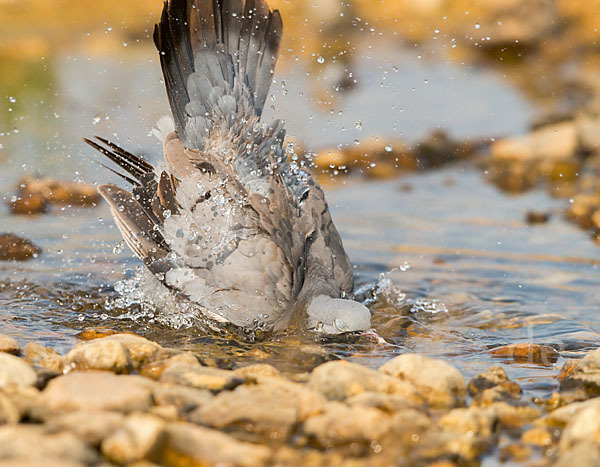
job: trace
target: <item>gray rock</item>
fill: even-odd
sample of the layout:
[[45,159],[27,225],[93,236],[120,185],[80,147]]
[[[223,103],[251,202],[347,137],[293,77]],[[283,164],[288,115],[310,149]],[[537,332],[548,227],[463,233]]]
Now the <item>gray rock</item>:
[[174,466],[209,465],[224,465],[238,467],[252,467],[265,465],[271,457],[270,449],[265,446],[261,446],[239,441],[230,436],[211,429],[201,427],[186,423],[175,423],[167,426],[164,447],[156,456],[150,460],[159,464]]
[[113,412],[96,410],[79,410],[55,416],[44,425],[48,433],[59,433],[63,431],[71,432],[88,444],[92,446],[99,446],[102,440],[116,431],[124,422],[125,418],[123,414],[117,412]]
[[20,386],[31,386],[35,384],[37,380],[37,376],[34,370],[26,361],[15,356],[4,353],[0,353],[0,388],[11,385]]
[[19,459],[31,459],[60,458],[69,461],[87,464],[94,464],[98,462],[98,456],[95,451],[74,435],[66,432],[48,435],[43,432],[43,428],[38,426],[17,425],[0,427],[0,463],[4,464],[4,461]]
[[161,375],[159,381],[163,383],[180,385],[217,392],[224,390],[229,390],[243,384],[244,380],[240,378],[232,371],[194,365],[183,363],[175,363],[167,368]]
[[9,354],[18,355],[20,352],[20,346],[16,340],[12,337],[4,334],[0,334],[0,352],[9,353]]
[[329,402],[326,407],[324,413],[309,418],[304,424],[304,433],[315,439],[318,444],[325,448],[343,444],[360,443],[368,444],[381,440],[392,428],[392,417],[375,408],[356,406],[351,407],[339,402]]
[[448,408],[460,406],[464,406],[467,392],[466,383],[460,372],[454,367],[443,361],[415,354],[402,354],[385,363],[378,371],[411,383],[424,395],[431,406],[439,408]]
[[56,413],[77,410],[106,410],[126,413],[148,410],[152,404],[151,389],[135,380],[130,378],[117,376],[107,372],[97,371],[75,372],[61,376],[51,381],[40,397],[40,403],[46,409],[45,419]]
[[33,365],[37,365],[62,374],[64,367],[64,361],[63,357],[51,348],[47,348],[39,344],[30,342],[31,343],[26,344],[23,350],[25,360]]
[[160,448],[165,422],[159,418],[146,414],[134,414],[127,417],[123,425],[112,434],[102,441],[101,450],[104,456],[112,462],[119,464],[128,464],[149,457],[157,456],[159,454],[153,452]]
[[410,402],[419,405],[423,403],[423,399],[412,384],[356,364],[344,361],[335,361],[326,363],[314,369],[309,378],[308,384],[311,389],[321,393],[328,399],[342,401],[348,398],[369,391],[400,395]]
[[277,378],[271,378],[269,382],[263,380],[263,384],[237,387],[234,391],[221,393],[189,415],[189,421],[219,429],[231,431],[241,428],[245,431],[270,439],[285,440],[291,435],[297,424],[303,421],[308,417],[321,411],[325,404],[325,400],[321,394],[312,391],[301,385]]

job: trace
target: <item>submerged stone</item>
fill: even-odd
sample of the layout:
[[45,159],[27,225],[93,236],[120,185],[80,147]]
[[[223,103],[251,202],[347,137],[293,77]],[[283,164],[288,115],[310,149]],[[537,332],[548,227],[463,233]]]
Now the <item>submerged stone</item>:
[[27,261],[40,255],[42,251],[41,249],[28,240],[11,234],[0,234],[0,261]]
[[197,365],[191,365],[187,363],[181,363],[177,362],[166,369],[161,375],[159,379],[160,383],[167,383],[188,386],[198,389],[204,389],[216,392],[233,389],[241,384],[245,381],[240,378],[232,371],[208,367],[204,367]]

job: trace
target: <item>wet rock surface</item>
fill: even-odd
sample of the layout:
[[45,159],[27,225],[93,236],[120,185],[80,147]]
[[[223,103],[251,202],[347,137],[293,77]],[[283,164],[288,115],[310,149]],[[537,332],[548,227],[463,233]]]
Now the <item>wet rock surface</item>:
[[[0,352],[0,464],[5,465],[132,465],[229,465],[238,466],[271,465],[479,465],[485,455],[494,452],[502,462],[566,465],[573,462],[593,466],[600,448],[600,398],[596,398],[596,378],[600,375],[599,350],[588,353],[583,359],[565,364],[559,384],[559,368],[554,369],[560,390],[545,399],[527,400],[519,383],[510,379],[510,367],[492,366],[467,382],[459,371],[444,361],[415,354],[402,354],[388,361],[377,371],[345,360],[322,363],[309,373],[288,375],[265,363],[225,370],[202,365],[193,354],[167,348],[132,334],[116,334],[80,343],[64,356],[32,342],[23,348],[23,358]],[[42,390],[36,389],[38,376],[32,365],[54,371],[55,375]],[[502,358],[511,353],[503,349]]]

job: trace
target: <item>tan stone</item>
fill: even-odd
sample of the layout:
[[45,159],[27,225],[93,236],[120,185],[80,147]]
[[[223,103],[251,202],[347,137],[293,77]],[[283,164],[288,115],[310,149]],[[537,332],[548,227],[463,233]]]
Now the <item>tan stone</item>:
[[36,374],[32,367],[24,360],[15,356],[5,353],[0,353],[0,388],[11,385],[20,386],[30,386],[35,384],[37,380]]
[[261,446],[239,441],[232,437],[214,430],[185,423],[174,423],[167,426],[164,448],[154,457],[150,460],[157,463],[175,467],[182,466],[226,465],[236,467],[259,467],[265,465],[269,459],[271,454],[270,449],[265,446]]
[[147,457],[151,458],[157,455],[153,451],[159,450],[162,439],[163,431],[166,425],[164,421],[154,416],[146,414],[134,414],[127,417],[122,425],[113,433],[102,441],[101,450],[104,456],[112,462],[119,464],[126,464],[143,459]]
[[46,417],[56,413],[77,410],[107,410],[127,413],[137,411],[146,411],[152,404],[151,389],[132,379],[117,376],[107,372],[97,371],[89,371],[87,372],[73,372],[59,377],[51,381],[40,397],[40,405],[44,407],[48,413]]
[[48,433],[59,433],[65,431],[71,432],[88,444],[95,447],[100,445],[103,439],[112,434],[124,423],[125,418],[123,414],[116,412],[97,410],[76,410],[76,411],[65,413],[52,418],[45,424],[45,428]]
[[552,445],[553,441],[553,437],[549,430],[539,427],[534,427],[524,432],[521,436],[521,441],[524,443],[530,444],[544,448]]
[[24,239],[11,234],[0,234],[0,261],[26,261],[37,257],[41,254],[42,250],[27,239]]
[[0,464],[4,465],[4,461],[20,459],[32,459],[59,458],[72,462],[79,462],[90,465],[97,463],[99,459],[95,451],[74,435],[70,433],[45,434],[42,427],[26,425],[0,426]]
[[475,436],[490,437],[495,433],[498,421],[498,415],[493,409],[487,409],[473,408],[459,408],[451,410],[439,420],[439,424],[444,430],[456,433],[459,433],[470,436]]
[[219,429],[234,430],[240,426],[246,431],[271,439],[285,440],[291,435],[296,425],[310,416],[321,412],[325,404],[325,400],[321,394],[312,391],[301,385],[277,378],[273,378],[263,384],[237,387],[234,391],[221,393],[189,415],[189,421]]
[[168,353],[163,359],[160,351],[159,354],[155,356],[153,360],[148,362],[143,365],[140,371],[140,374],[154,380],[158,380],[164,371],[175,363],[183,363],[195,366],[201,366],[199,362],[195,356],[188,352],[183,352],[176,354]]
[[224,390],[232,389],[243,383],[243,379],[236,376],[234,372],[210,367],[205,367],[183,363],[175,363],[167,368],[161,375],[159,381],[162,383],[174,384],[188,386],[198,389],[204,389],[216,392]]
[[444,361],[430,358],[415,354],[404,354],[394,358],[386,363],[379,369],[380,373],[389,375],[411,383],[424,395],[431,406],[441,408],[464,406],[467,390],[465,380],[458,370]]
[[21,417],[19,411],[8,396],[2,392],[0,392],[0,425],[9,424],[14,424],[18,423]]
[[7,335],[0,334],[0,352],[9,353],[9,354],[18,355],[20,352],[20,346],[16,340],[12,337]]
[[416,405],[420,405],[424,402],[423,398],[412,384],[356,364],[344,361],[332,361],[319,366],[311,373],[308,384],[311,389],[321,393],[330,400],[344,400],[348,398],[369,391],[400,395]]
[[342,444],[359,443],[370,443],[381,439],[392,429],[392,420],[390,416],[375,408],[356,406],[350,407],[339,402],[330,402],[326,405],[324,413],[309,418],[304,424],[304,434],[313,437],[322,447],[329,447]]
[[276,377],[280,375],[280,372],[276,368],[271,365],[267,364],[260,363],[238,368],[233,372],[241,378],[248,379],[248,378],[259,379],[265,377]]
[[559,444],[561,450],[566,450],[582,442],[589,442],[600,443],[600,404],[590,404],[575,413],[569,421],[564,430],[560,439]]
[[497,160],[507,160],[523,162],[530,161],[535,159],[552,160],[568,159],[575,156],[578,143],[576,125],[572,122],[565,122],[557,124],[546,126],[525,136],[500,140],[492,144],[491,149],[492,157]]
[[52,349],[48,348],[36,343],[30,342],[24,346],[24,357],[31,365],[37,365],[62,374],[64,367],[64,360],[62,356]]
[[115,341],[103,341],[108,338],[98,339],[78,343],[65,357],[66,363],[70,368],[78,370],[85,370],[89,369],[109,371],[120,374],[124,373],[128,373],[133,370],[133,366],[126,348],[121,342]]

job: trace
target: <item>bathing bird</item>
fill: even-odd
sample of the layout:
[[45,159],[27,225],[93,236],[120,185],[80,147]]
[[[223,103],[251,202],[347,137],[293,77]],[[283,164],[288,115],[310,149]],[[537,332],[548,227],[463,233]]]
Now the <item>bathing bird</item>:
[[279,11],[271,11],[264,0],[167,0],[153,36],[159,56],[172,118],[158,123],[163,140],[164,163],[156,166],[106,139],[84,140],[122,169],[113,170],[132,186],[129,191],[113,184],[98,186],[126,243],[175,299],[191,305],[212,323],[227,323],[245,329],[283,330],[293,327],[332,335],[370,329],[370,312],[363,304],[350,300],[353,290],[353,270],[331,216],[322,188],[311,174],[288,157],[284,148],[285,129],[282,119],[263,124],[261,117],[272,81],[282,36],[282,21]]

